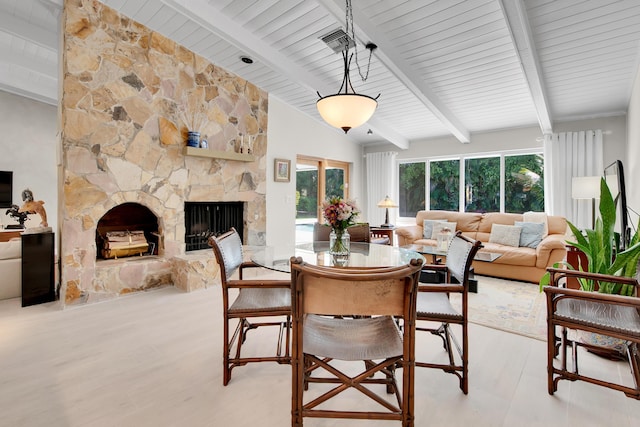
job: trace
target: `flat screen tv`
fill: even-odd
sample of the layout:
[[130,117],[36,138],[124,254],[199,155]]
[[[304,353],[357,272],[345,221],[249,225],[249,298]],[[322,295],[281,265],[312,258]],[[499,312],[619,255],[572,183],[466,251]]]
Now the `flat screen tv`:
[[13,172],[9,171],[0,171],[0,208],[7,208],[11,207],[12,203],[12,184]]
[[619,159],[604,169],[604,177],[615,200],[617,196],[617,218],[615,231],[620,234],[620,248],[624,249],[629,246],[631,231],[628,224],[628,213],[623,165]]

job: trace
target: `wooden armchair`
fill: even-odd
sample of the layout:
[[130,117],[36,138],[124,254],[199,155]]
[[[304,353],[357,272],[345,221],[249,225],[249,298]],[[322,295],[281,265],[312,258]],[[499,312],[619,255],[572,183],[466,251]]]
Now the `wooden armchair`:
[[[437,284],[420,284],[417,302],[417,331],[425,331],[438,336],[442,339],[444,348],[448,355],[448,363],[439,363],[416,361],[416,366],[441,369],[445,372],[456,375],[459,379],[460,387],[464,394],[468,394],[468,299],[470,266],[477,252],[482,246],[480,241],[471,240],[458,231],[450,243],[445,265],[426,265],[424,269],[444,272],[445,283]],[[462,304],[461,311],[454,308],[450,302],[449,297],[452,292],[461,294]],[[451,329],[451,324],[459,325],[461,329],[462,346],[461,347]],[[437,322],[438,327],[421,326],[422,321]],[[459,357],[454,356],[454,345]]]
[[[373,419],[400,420],[403,427],[412,427],[414,423],[414,405],[415,297],[422,260],[412,259],[410,264],[399,267],[384,267],[368,269],[319,267],[308,265],[299,258],[291,258],[293,324],[292,357],[292,427],[302,427],[304,417]],[[357,400],[357,396],[340,394],[347,390],[357,390],[371,399]],[[402,367],[402,386],[398,386],[395,377],[395,366]],[[313,387],[313,398],[305,398],[305,390],[320,382],[323,387]],[[364,360],[364,371],[354,374],[343,369],[361,366]],[[378,391],[385,389],[397,399],[389,399]],[[354,402],[359,406],[347,409],[345,403]],[[337,402],[342,395],[345,401]],[[402,321],[403,329],[397,326]]]
[[[289,343],[290,339],[291,289],[289,280],[243,280],[243,269],[261,267],[254,263],[243,261],[242,243],[236,230],[232,229],[218,237],[212,236],[209,240],[209,244],[213,249],[220,270],[223,299],[223,364],[224,370],[223,385],[227,385],[231,378],[231,372],[234,367],[246,365],[248,363],[271,361],[283,364],[290,363]],[[247,338],[247,332],[262,326],[275,326],[279,327],[278,343],[275,355],[254,357],[242,357],[241,352],[242,346]],[[239,320],[231,339],[229,335],[230,323],[233,318]],[[239,269],[239,280],[230,279],[234,272]],[[237,290],[237,296],[231,301],[230,290]],[[266,321],[266,319],[280,316],[281,320]],[[281,343],[285,334],[285,344]],[[235,345],[235,354],[231,354]]]
[[[548,376],[548,392],[552,395],[556,392],[559,380],[583,381],[624,392],[626,396],[640,400],[640,375],[638,346],[640,342],[640,298],[637,297],[639,284],[637,279],[583,272],[565,269],[547,268],[551,276],[551,285],[544,288],[547,302],[548,350],[547,372]],[[598,354],[611,350],[584,340],[569,337],[568,330],[581,331],[603,335],[619,340],[630,366],[634,387],[611,382],[581,374],[578,368],[578,348],[583,347]],[[595,281],[597,287],[601,283],[617,283],[635,286],[633,296],[613,295],[566,288],[566,281],[572,279],[582,279]],[[567,354],[568,347],[572,352],[571,370],[568,366]],[[561,355],[560,363],[554,363],[557,355]],[[560,328],[560,337],[555,333]]]
[[[389,244],[389,238],[386,236],[378,236],[371,233],[369,223],[359,223],[347,228],[349,233],[351,242],[383,244]],[[331,232],[331,228],[325,224],[315,223],[313,233],[314,237],[314,241],[329,241],[329,236]]]

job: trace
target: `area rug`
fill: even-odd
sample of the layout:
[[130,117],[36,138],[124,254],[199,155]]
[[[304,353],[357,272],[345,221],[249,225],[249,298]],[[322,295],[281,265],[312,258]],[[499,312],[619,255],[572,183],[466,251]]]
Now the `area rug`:
[[[476,324],[541,340],[546,341],[546,303],[544,293],[540,293],[537,284],[495,278],[483,276],[475,276],[478,280],[478,293],[469,293],[469,321]],[[454,302],[459,304],[459,298]]]

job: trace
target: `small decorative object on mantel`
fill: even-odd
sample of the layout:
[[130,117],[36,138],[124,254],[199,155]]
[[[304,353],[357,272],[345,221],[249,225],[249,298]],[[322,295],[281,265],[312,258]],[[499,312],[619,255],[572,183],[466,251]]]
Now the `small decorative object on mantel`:
[[290,167],[291,161],[286,159],[279,159],[275,158],[274,161],[274,182],[290,182]]
[[206,139],[202,139],[200,142],[200,148],[208,149],[208,141]]
[[347,228],[355,224],[355,220],[360,212],[354,202],[350,200],[345,200],[336,196],[324,201],[322,205],[323,216],[332,229],[330,234],[329,253],[333,255],[345,256],[350,254],[350,237]]
[[40,227],[48,227],[46,211],[43,206],[45,201],[34,201],[32,191],[26,188],[22,193],[22,198],[24,202],[23,206],[19,208],[19,212],[30,214],[40,214],[41,220]]
[[180,119],[182,120],[188,131],[187,146],[191,147],[200,148],[201,135],[200,130],[207,121],[207,118],[203,99],[199,96],[198,92],[194,91],[185,95],[179,108]]
[[191,147],[200,147],[200,132],[193,131],[189,131],[188,134],[187,145]]

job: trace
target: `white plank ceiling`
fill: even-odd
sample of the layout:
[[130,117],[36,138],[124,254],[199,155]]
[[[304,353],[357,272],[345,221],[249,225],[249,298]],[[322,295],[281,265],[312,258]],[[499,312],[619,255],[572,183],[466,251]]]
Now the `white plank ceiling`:
[[[389,141],[402,149],[412,142],[449,134],[466,143],[471,133],[505,128],[538,125],[543,133],[551,132],[556,121],[625,114],[640,61],[640,0],[352,0],[359,64],[365,73],[368,55],[363,46],[368,42],[377,43],[368,80],[364,83],[352,63],[351,78],[357,92],[373,96],[380,94],[378,110],[367,124],[348,133],[354,140],[364,145]],[[236,73],[313,118],[322,121],[316,110],[317,90],[323,95],[337,92],[342,79],[342,58],[321,41],[320,37],[345,25],[345,0],[104,0],[105,4],[172,39],[230,71]],[[57,105],[58,94],[59,28],[63,0],[0,0],[0,89]],[[250,66],[239,60],[244,54],[255,60]]]

